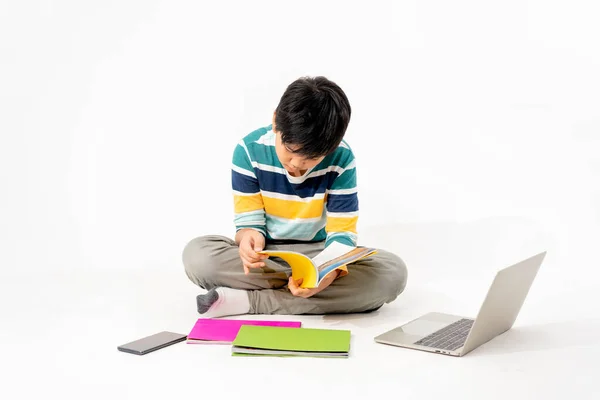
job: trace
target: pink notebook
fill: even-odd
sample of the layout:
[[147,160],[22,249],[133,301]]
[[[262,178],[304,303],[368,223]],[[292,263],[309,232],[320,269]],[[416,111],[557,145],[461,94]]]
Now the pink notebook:
[[275,321],[253,320],[214,319],[199,318],[187,338],[187,343],[231,344],[235,339],[242,325],[270,326],[279,327],[286,327],[297,328],[301,327],[301,322],[297,321]]

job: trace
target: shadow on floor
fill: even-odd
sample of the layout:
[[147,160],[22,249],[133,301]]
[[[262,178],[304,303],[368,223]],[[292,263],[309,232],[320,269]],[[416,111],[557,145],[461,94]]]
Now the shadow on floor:
[[500,355],[513,353],[560,349],[575,347],[586,347],[600,344],[600,319],[589,319],[585,320],[569,321],[527,326],[514,328],[495,338],[480,347],[467,356],[479,356]]

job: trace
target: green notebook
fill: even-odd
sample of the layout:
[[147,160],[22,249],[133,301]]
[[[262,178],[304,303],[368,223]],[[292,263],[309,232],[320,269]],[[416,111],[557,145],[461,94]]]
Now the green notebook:
[[345,330],[317,329],[243,325],[240,329],[233,343],[232,350],[232,355],[254,355],[332,357],[349,357],[351,331]]

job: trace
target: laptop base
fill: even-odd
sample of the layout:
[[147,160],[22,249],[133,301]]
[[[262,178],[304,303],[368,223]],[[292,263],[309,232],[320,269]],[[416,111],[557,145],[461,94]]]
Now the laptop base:
[[474,321],[471,319],[460,316],[441,313],[433,312],[424,315],[405,324],[377,336],[374,340],[378,343],[401,347],[454,356],[461,356],[462,346],[453,350],[442,347],[438,348],[425,345],[415,344],[430,335],[455,323],[459,323],[462,320]]

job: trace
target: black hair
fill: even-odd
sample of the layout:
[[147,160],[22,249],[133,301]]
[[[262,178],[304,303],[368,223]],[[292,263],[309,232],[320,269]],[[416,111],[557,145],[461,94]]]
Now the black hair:
[[282,142],[287,145],[299,146],[294,152],[309,158],[313,158],[328,155],[338,147],[345,133],[351,117],[351,107],[345,93],[338,85],[324,77],[302,77],[291,83],[282,96],[275,112],[275,128],[281,135]]

